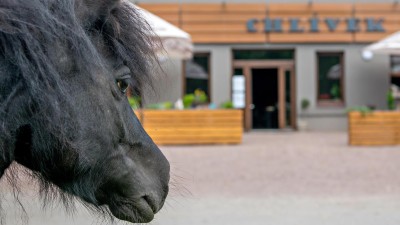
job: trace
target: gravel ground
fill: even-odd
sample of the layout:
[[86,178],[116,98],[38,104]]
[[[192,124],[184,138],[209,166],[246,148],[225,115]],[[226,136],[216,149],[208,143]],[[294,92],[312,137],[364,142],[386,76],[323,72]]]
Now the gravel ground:
[[[254,132],[245,135],[243,144],[231,146],[204,146],[160,147],[172,165],[172,187],[166,205],[151,224],[158,225],[262,225],[266,224],[277,225],[375,225],[379,224],[392,225],[400,225],[400,147],[348,147],[346,133]],[[76,224],[85,225],[102,223],[80,206],[73,217],[66,215],[62,209],[58,208],[44,212],[37,201],[37,195],[33,195],[23,197],[28,213],[30,225]],[[2,206],[7,213],[7,224],[21,224],[19,205],[10,203]],[[6,194],[5,198],[10,201],[10,194]]]

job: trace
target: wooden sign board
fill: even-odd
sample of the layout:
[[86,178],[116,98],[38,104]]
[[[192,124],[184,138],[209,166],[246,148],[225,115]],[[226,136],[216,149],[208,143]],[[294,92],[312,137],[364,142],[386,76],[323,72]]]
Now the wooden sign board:
[[156,4],[148,3],[139,5],[191,34],[194,43],[209,44],[250,43],[365,43],[377,41],[392,33],[400,30],[400,4],[386,3],[357,3],[353,4],[341,3],[336,4],[318,3],[309,4],[305,3],[281,4],[235,4],[231,3],[187,4]]

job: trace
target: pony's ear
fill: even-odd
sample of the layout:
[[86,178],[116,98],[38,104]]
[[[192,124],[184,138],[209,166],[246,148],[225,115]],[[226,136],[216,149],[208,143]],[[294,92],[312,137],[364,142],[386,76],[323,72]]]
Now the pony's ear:
[[89,26],[93,24],[100,19],[107,17],[111,12],[114,9],[118,7],[121,2],[121,0],[83,0],[79,1],[76,1],[75,8],[76,14],[78,17],[81,23],[85,26]]

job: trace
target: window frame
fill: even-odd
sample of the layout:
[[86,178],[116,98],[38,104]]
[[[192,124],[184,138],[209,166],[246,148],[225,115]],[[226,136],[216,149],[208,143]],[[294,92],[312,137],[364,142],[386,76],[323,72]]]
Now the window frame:
[[[320,107],[344,107],[345,105],[345,69],[344,52],[342,51],[317,51],[316,54],[316,63],[315,67],[316,75],[316,98],[317,106]],[[320,61],[320,56],[339,56],[340,58],[341,72],[340,82],[341,98],[338,100],[325,99],[321,99],[319,98],[320,94],[319,65]]]
[[[211,52],[196,52],[194,53],[193,54],[193,58],[196,56],[206,56],[208,59],[208,70],[206,71],[208,75],[208,84],[207,82],[208,88],[208,93],[206,93],[208,98],[208,102],[211,103],[212,101],[212,88],[211,83],[212,85],[211,69],[212,65],[211,64]],[[181,95],[182,99],[184,95],[186,95],[187,86],[186,75],[186,60],[184,60],[182,66],[182,73],[183,77],[182,88],[182,97]]]
[[395,65],[393,58],[396,57],[400,57],[400,55],[398,54],[391,54],[390,57],[390,76],[393,77],[400,77],[400,72],[393,72],[393,68]]

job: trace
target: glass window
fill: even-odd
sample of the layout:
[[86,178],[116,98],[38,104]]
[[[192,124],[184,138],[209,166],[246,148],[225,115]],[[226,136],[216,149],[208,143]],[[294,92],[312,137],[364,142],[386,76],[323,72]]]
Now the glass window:
[[390,61],[391,67],[391,88],[393,92],[394,96],[396,96],[396,98],[397,100],[399,95],[400,97],[400,55],[391,55]]
[[317,53],[317,60],[318,84],[318,93],[317,97],[319,103],[343,103],[344,99],[343,96],[344,85],[343,78],[344,74],[343,73],[344,69],[343,60],[343,53]]
[[392,55],[391,58],[391,70],[392,76],[398,76],[400,73],[400,56],[398,55]]
[[190,94],[194,93],[198,89],[206,93],[209,100],[210,96],[210,77],[209,73],[210,69],[210,53],[196,53],[191,60],[185,61],[185,80],[186,84],[184,94]]
[[390,57],[390,61],[391,73],[394,74],[400,74],[400,56],[398,55],[391,55]]

